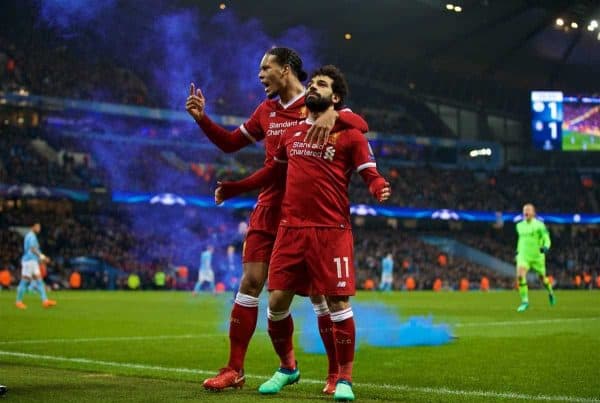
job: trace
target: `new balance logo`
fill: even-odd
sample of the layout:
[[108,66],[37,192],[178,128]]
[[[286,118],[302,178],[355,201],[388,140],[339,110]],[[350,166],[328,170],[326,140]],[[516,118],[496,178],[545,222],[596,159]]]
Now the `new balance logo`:
[[337,288],[345,288],[347,284],[347,282],[345,281],[339,281],[337,284]]
[[271,112],[269,115],[269,117],[275,117],[276,116],[276,112]]
[[327,146],[324,153],[323,158],[332,162],[335,155],[336,150],[335,149],[333,146]]

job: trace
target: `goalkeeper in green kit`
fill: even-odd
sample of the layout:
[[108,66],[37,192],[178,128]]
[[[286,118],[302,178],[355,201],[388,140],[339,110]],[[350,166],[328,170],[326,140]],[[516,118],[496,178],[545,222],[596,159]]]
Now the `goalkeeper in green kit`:
[[546,276],[545,255],[551,246],[551,242],[548,231],[543,223],[536,218],[535,207],[531,204],[525,204],[523,207],[523,220],[516,225],[516,229],[518,236],[518,240],[516,260],[518,286],[521,302],[516,312],[524,312],[529,306],[528,296],[527,275],[528,270],[534,270],[538,275],[541,281],[548,292],[550,305],[555,305],[556,301],[551,283]]

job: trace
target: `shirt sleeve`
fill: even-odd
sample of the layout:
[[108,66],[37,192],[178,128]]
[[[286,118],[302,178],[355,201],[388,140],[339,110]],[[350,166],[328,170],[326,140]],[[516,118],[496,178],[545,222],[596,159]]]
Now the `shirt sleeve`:
[[366,168],[376,168],[376,163],[374,155],[366,137],[364,134],[355,129],[351,129],[347,134],[349,135],[351,143],[351,155],[353,168],[359,173]]
[[339,115],[338,120],[345,125],[356,129],[363,133],[369,132],[369,128],[367,122],[359,115],[353,112],[348,107],[343,109],[339,110]]
[[549,249],[551,245],[551,240],[549,234],[549,232],[545,225],[542,222],[540,228],[542,241],[543,243],[543,247],[545,247]]
[[247,139],[253,143],[260,141],[265,138],[265,134],[263,128],[261,124],[261,117],[265,111],[264,104],[265,103],[261,103],[246,122],[242,124],[239,128],[242,133]]

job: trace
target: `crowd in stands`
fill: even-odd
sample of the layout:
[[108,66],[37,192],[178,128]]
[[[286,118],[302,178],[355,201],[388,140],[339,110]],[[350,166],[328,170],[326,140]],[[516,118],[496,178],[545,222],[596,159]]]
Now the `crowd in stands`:
[[[393,191],[389,204],[408,207],[423,208],[445,208],[461,210],[498,211],[518,212],[534,196],[539,211],[554,212],[595,212],[594,206],[590,202],[590,196],[594,197],[593,190],[585,187],[576,172],[563,172],[559,174],[541,173],[521,173],[504,171],[496,173],[477,172],[468,170],[438,169],[430,167],[391,167],[388,171],[382,170],[382,174],[389,180]],[[354,175],[351,196],[352,201],[363,203],[372,203],[372,198],[359,177]]]
[[25,51],[13,42],[0,36],[0,91],[18,92],[23,91],[33,94],[129,104],[144,105],[148,103],[148,91],[143,81],[138,78],[132,71],[119,67],[105,61],[97,61],[93,63],[88,63],[71,51],[66,46],[59,44],[52,46],[36,46]]
[[[378,284],[381,272],[381,260],[386,254],[391,253],[395,263],[394,282],[393,288],[397,290],[410,288],[418,290],[432,290],[437,279],[441,280],[441,288],[446,289],[459,289],[461,279],[467,279],[470,288],[478,288],[482,277],[487,277],[491,288],[511,288],[515,279],[500,275],[487,268],[458,257],[448,256],[435,246],[429,245],[418,238],[417,234],[388,229],[384,231],[360,229],[355,228],[355,265],[357,269],[357,284],[363,288],[371,281],[376,288]],[[409,278],[414,279],[414,286],[410,286]]]
[[[548,225],[552,241],[552,246],[546,258],[547,273],[553,276],[555,282],[564,288],[577,287],[576,281],[577,275],[582,279],[586,274],[593,277],[600,275],[600,247],[598,243],[600,236],[600,229],[593,227],[571,227]],[[486,230],[484,234],[465,231],[457,232],[451,236],[458,240],[492,255],[511,264],[515,262],[516,241],[516,235],[513,228],[505,228],[504,230],[494,229]]]
[[[94,212],[68,202],[50,202],[45,210],[37,206],[35,213],[26,208],[4,210],[0,218],[0,253],[2,267],[9,267],[14,279],[18,278],[22,248],[22,235],[16,229],[24,230],[28,219],[33,216],[42,222],[43,231],[40,237],[43,251],[54,260],[48,269],[52,283],[67,287],[69,275],[78,268],[73,259],[83,257],[99,259],[118,272],[116,287],[127,288],[126,277],[133,273],[140,277],[142,288],[151,288],[155,274],[159,271],[166,272],[173,280],[171,287],[188,288],[193,284],[199,263],[200,252],[209,244],[216,246],[215,269],[218,282],[225,281],[225,274],[220,268],[219,260],[223,258],[227,246],[233,244],[240,250],[244,232],[239,225],[245,217],[217,219],[218,214],[214,212],[204,213],[199,209],[190,208],[183,212],[179,209],[157,211],[151,207],[127,206],[114,206],[110,211]],[[354,228],[356,280],[359,289],[377,289],[381,275],[381,259],[390,252],[395,262],[393,290],[441,290],[480,289],[484,277],[490,289],[514,287],[514,279],[462,258],[448,255],[438,248],[422,241],[418,232],[388,228],[384,231],[369,229],[358,226]],[[551,227],[553,244],[547,260],[548,271],[559,288],[583,287],[600,275],[600,249],[594,242],[600,235],[596,227]],[[454,238],[512,264],[514,259],[515,238],[507,227],[505,230],[443,232],[444,236]],[[84,275],[84,288],[108,288],[109,279],[104,272],[88,273]],[[185,280],[177,282],[177,270],[181,265],[190,268]]]

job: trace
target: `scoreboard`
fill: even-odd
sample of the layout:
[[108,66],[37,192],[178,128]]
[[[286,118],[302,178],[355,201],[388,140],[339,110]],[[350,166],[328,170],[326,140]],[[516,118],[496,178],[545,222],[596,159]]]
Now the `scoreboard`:
[[556,150],[560,151],[562,147],[563,100],[563,93],[560,91],[531,91],[531,107],[533,142],[534,148],[545,150]]

